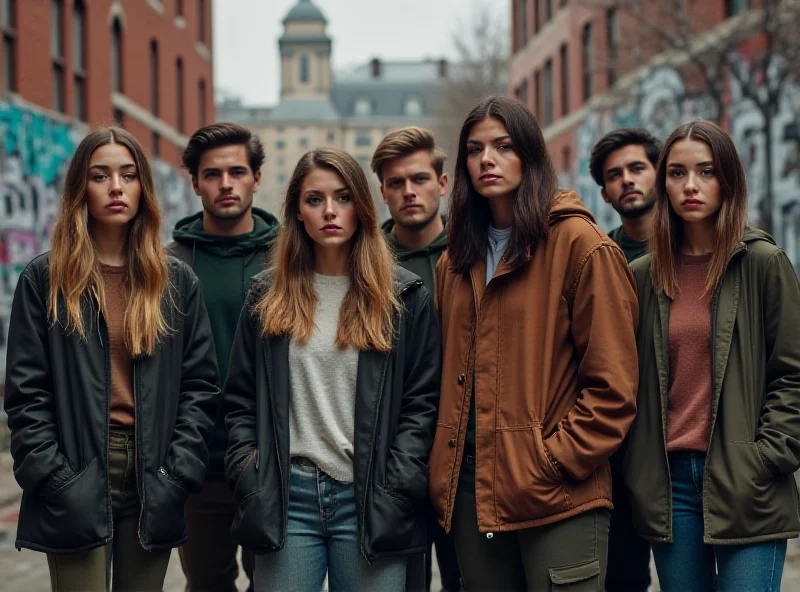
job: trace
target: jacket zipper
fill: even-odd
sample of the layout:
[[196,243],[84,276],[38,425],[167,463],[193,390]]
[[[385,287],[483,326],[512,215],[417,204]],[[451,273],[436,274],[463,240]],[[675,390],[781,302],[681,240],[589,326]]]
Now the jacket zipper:
[[[272,370],[269,358],[265,348],[262,348],[262,354],[267,372],[267,386],[270,392],[270,405],[272,413],[273,433],[280,480],[282,492],[282,507],[283,529],[278,547],[282,549],[288,527],[288,496],[289,482],[288,475],[284,478],[284,472],[280,449],[279,445],[274,396],[274,392],[272,381]],[[260,455],[256,454],[256,469],[258,469],[258,464]]]
[[[135,447],[135,458],[137,473],[136,481],[140,496],[140,517],[137,531],[140,542],[142,546],[147,552],[151,549],[144,539],[142,528],[145,519],[146,493],[144,482],[143,464],[141,458],[141,422],[139,416],[139,409],[140,403],[138,390],[139,378],[139,360],[134,360],[133,370],[134,376],[133,384],[134,398],[134,424],[136,438]],[[163,467],[161,469],[162,473],[167,474]]]
[[105,348],[101,332],[101,315],[98,304],[98,309],[96,317],[97,331],[100,342],[101,349],[103,349],[105,369],[106,420],[104,429],[105,451],[106,477],[107,501],[107,518],[110,517],[109,524],[110,535],[104,540],[107,542],[112,540],[114,527],[113,522],[113,511],[111,499],[111,484],[108,475],[108,467],[110,456],[110,419],[111,397],[111,387],[110,382],[111,370],[110,353],[109,349]]

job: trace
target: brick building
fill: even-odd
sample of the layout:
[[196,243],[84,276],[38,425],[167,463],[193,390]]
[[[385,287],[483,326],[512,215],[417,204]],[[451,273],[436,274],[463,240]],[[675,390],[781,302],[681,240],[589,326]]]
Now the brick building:
[[[606,230],[619,224],[617,214],[602,201],[599,189],[589,173],[589,157],[592,146],[605,133],[619,127],[644,127],[663,140],[681,122],[711,116],[712,102],[698,75],[687,66],[687,57],[660,50],[655,33],[610,0],[606,3],[589,0],[511,0],[512,14],[509,92],[525,103],[538,118],[562,185],[575,189]],[[800,88],[792,82],[786,88],[772,127],[773,233],[797,266],[800,261],[800,135],[797,123],[800,113]],[[763,196],[765,173],[763,118],[756,108],[738,92],[735,81],[728,82],[721,122],[737,143],[749,180],[751,223],[759,223],[759,203]],[[687,4],[693,12],[689,15],[698,43],[714,43],[741,20],[755,15],[757,0],[710,0]],[[667,4],[641,1],[649,23],[669,27],[671,19],[661,13]],[[748,68],[746,49],[739,48],[733,60]]]
[[213,102],[211,0],[0,0],[0,166],[0,384],[4,367],[8,314],[17,278],[30,259],[48,248],[66,167],[80,139],[94,126],[117,122],[135,134],[150,157],[163,216],[162,236],[166,241],[176,220],[200,207],[187,175],[179,169],[179,156],[192,130],[213,120]]

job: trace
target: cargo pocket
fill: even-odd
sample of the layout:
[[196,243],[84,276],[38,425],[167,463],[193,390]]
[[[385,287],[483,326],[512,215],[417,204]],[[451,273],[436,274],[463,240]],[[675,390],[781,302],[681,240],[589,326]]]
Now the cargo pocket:
[[595,592],[601,590],[600,581],[600,566],[599,559],[584,563],[570,566],[554,568],[549,568],[549,573],[553,592]]

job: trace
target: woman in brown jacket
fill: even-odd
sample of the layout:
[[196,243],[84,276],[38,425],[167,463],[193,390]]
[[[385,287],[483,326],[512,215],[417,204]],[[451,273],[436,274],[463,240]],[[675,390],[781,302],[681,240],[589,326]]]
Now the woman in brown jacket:
[[442,525],[453,534],[466,590],[546,590],[567,584],[599,590],[604,580],[611,491],[608,457],[621,443],[634,416],[638,375],[635,336],[638,309],[632,278],[620,249],[594,224],[591,214],[572,192],[559,191],[540,128],[528,110],[514,99],[497,97],[485,100],[470,113],[461,130],[449,224],[448,251],[439,262],[437,297],[443,340],[443,371],[438,423],[430,464],[430,494]]

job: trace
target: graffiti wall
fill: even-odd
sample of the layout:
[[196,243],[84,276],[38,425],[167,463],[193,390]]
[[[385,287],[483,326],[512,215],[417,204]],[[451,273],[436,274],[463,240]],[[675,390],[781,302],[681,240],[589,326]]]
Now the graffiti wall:
[[[4,373],[10,308],[18,277],[29,261],[38,254],[48,249],[50,236],[54,225],[65,172],[72,154],[86,131],[85,127],[73,126],[50,118],[36,111],[0,100],[0,382]],[[178,219],[190,213],[197,203],[187,176],[167,163],[157,160],[152,163],[154,178],[164,217],[162,236],[165,241],[170,239],[172,227]]]
[[[620,127],[643,127],[663,141],[680,124],[699,118],[709,117],[714,108],[709,96],[687,92],[679,71],[669,66],[641,70],[630,95],[611,108],[591,112],[575,133],[575,152],[577,156],[572,173],[573,186],[596,215],[599,223],[607,230],[619,225],[618,215],[601,199],[599,189],[589,173],[589,155],[594,144],[606,133]],[[800,265],[800,87],[792,85],[786,87],[772,127],[774,210],[775,228],[773,234],[796,266]],[[727,129],[736,144],[747,174],[749,193],[750,222],[757,225],[759,218],[759,205],[765,193],[766,166],[764,153],[765,137],[762,117],[755,105],[741,97],[740,88],[733,84],[725,115]]]

